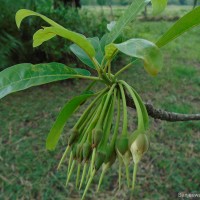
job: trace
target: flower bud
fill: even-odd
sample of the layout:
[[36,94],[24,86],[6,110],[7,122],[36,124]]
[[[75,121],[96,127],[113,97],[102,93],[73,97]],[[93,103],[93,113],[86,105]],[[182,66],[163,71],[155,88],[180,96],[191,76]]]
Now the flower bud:
[[141,159],[144,153],[147,152],[147,151],[149,147],[149,142],[148,138],[146,134],[139,134],[133,142],[130,147],[130,150],[132,154],[134,163],[138,163]]
[[80,144],[78,144],[76,148],[76,158],[80,160],[81,162],[82,158],[81,159],[82,156],[82,145]]
[[73,144],[72,151],[72,155],[75,160],[77,158],[76,155],[77,144],[75,144],[74,146]]
[[116,157],[116,152],[114,151],[111,156],[108,162],[104,162],[109,166],[107,167],[110,167],[115,163],[116,159],[117,155]]
[[106,152],[106,156],[105,163],[107,163],[114,159],[115,162],[116,155],[115,148],[110,145],[108,145],[107,148]]
[[83,158],[85,161],[88,160],[91,155],[92,150],[91,145],[87,142],[83,144]]
[[78,137],[79,133],[78,129],[75,128],[70,131],[70,135],[68,143],[70,145],[72,145],[76,139]]
[[96,171],[100,168],[104,161],[106,157],[106,152],[102,150],[98,150],[96,155],[95,158],[95,167]]
[[116,146],[115,146],[117,150],[118,150],[120,154],[124,155],[127,150],[128,150],[128,137],[126,136],[122,135],[118,138],[117,138],[116,142]]
[[99,146],[98,145],[100,142],[102,138],[103,134],[103,130],[98,128],[94,128],[96,129],[93,129],[92,133],[93,147]]

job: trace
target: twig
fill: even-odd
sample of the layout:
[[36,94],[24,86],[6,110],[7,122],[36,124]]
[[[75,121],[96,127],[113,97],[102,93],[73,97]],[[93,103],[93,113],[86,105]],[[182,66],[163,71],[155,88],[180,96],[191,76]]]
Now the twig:
[[[171,122],[184,121],[196,120],[200,120],[200,114],[181,114],[173,112],[170,112],[159,109],[154,108],[154,106],[153,105],[149,103],[145,103],[146,108],[149,115],[150,116],[155,119],[158,119],[167,121]],[[127,105],[130,107],[135,108],[134,102],[132,100],[128,95],[126,95]]]

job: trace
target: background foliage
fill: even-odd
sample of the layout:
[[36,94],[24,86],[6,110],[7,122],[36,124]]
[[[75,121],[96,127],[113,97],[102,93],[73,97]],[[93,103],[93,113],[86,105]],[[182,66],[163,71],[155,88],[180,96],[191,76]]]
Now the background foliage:
[[[55,8],[53,0],[29,0],[31,1],[20,0],[14,3],[12,0],[5,0],[7,1],[0,0],[0,10],[1,8],[0,21],[1,26],[0,35],[0,70],[15,64],[25,62],[32,62],[33,64],[37,63],[54,61],[63,62],[69,65],[75,63],[80,64],[76,58],[72,54],[69,50],[69,42],[59,38],[54,39],[47,43],[45,43],[39,48],[32,48],[32,35],[38,28],[45,24],[42,20],[28,19],[24,21],[20,31],[17,29],[14,18],[17,10],[23,8],[31,9],[37,12],[39,12],[53,19],[69,29],[76,31],[85,35],[88,37],[101,36],[106,32],[106,25],[108,21],[117,19],[122,13],[124,9],[123,6],[128,4],[130,1],[119,0],[121,1],[114,0],[110,1],[106,4],[104,1],[86,0],[81,1],[82,5],[87,5],[81,9],[77,10],[77,9],[64,6],[61,2]],[[89,6],[88,5],[98,5],[96,4],[104,5],[114,5],[112,10],[107,6],[101,9],[95,9]],[[173,15],[169,15],[171,20],[176,20],[179,14],[177,10]],[[169,4],[179,4],[183,1],[175,0],[169,0]],[[192,5],[192,1],[184,0],[183,5]],[[125,32],[123,36],[127,39],[130,31],[127,26],[128,31]],[[122,7],[116,7],[116,5],[122,5]],[[184,6],[181,10],[185,10]],[[126,38],[126,33],[128,34]]]
[[15,22],[15,15],[16,11],[20,8],[27,8],[32,9],[45,15],[53,19],[69,29],[83,34],[87,37],[100,36],[104,34],[106,30],[107,19],[100,13],[96,14],[86,9],[77,10],[76,8],[65,7],[61,4],[58,8],[53,8],[50,0],[48,4],[44,5],[39,3],[34,4],[34,7],[32,4],[28,4],[23,0],[19,1],[17,4],[13,4],[13,1],[9,0],[8,1],[4,1],[0,4],[0,8],[2,12],[0,16],[0,22],[1,26],[0,35],[0,41],[1,45],[0,50],[0,70],[15,64],[25,62],[37,63],[54,61],[67,63],[68,64],[78,62],[69,50],[70,43],[60,38],[56,38],[38,48],[33,49],[32,44],[32,36],[35,31],[42,26],[46,25],[42,20],[38,19],[28,19],[23,22],[20,32],[17,28]]

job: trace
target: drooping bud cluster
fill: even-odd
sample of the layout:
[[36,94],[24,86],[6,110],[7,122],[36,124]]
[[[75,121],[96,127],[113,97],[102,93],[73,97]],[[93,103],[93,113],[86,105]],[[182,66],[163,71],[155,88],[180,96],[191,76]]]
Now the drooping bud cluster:
[[[67,185],[75,168],[77,168],[76,185],[80,190],[82,186],[85,185],[85,189],[82,198],[83,200],[95,175],[100,168],[102,168],[102,172],[99,180],[98,189],[99,190],[101,184],[105,173],[115,162],[117,158],[119,161],[119,188],[121,184],[122,165],[125,164],[127,183],[130,188],[130,180],[129,169],[132,158],[135,163],[138,163],[144,153],[147,151],[149,142],[146,135],[138,131],[137,134],[129,134],[127,130],[128,125],[127,112],[126,97],[125,93],[128,91],[131,95],[136,106],[138,117],[138,130],[146,130],[143,128],[144,122],[144,118],[143,114],[145,108],[136,93],[129,85],[122,81],[118,81],[111,86],[101,91],[86,109],[71,131],[66,150],[59,164],[58,169],[69,151],[70,153],[68,165],[67,180]],[[122,125],[120,122],[123,116]],[[114,115],[116,111],[118,115]],[[122,131],[120,131],[120,127],[122,127]]]

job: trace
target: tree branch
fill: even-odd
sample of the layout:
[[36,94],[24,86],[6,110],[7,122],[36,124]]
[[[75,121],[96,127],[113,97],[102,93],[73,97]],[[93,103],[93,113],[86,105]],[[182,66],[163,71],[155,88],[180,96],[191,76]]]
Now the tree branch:
[[[173,112],[169,112],[159,109],[154,108],[152,104],[148,103],[145,103],[146,108],[149,115],[150,116],[155,119],[158,119],[167,121],[171,122],[184,121],[196,120],[200,120],[200,114],[181,114]],[[135,108],[134,102],[133,102],[132,98],[130,98],[127,94],[126,97],[127,105],[130,107]]]

